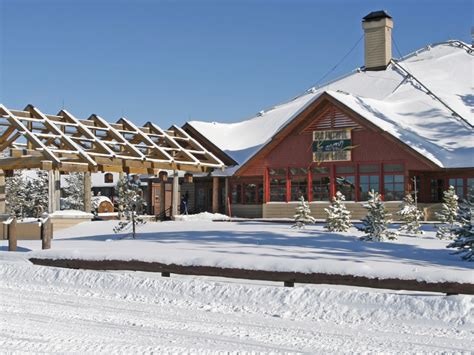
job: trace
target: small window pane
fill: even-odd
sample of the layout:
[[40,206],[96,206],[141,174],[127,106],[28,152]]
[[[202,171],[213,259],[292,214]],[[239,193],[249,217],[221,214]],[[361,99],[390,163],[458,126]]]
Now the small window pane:
[[384,171],[387,172],[399,172],[404,171],[404,169],[403,164],[384,164]]
[[404,176],[402,175],[394,175],[394,181],[397,183],[403,182],[404,180]]
[[365,175],[361,175],[360,178],[360,183],[363,184],[367,184],[369,181],[369,176]]
[[269,170],[269,174],[272,175],[282,176],[286,176],[286,169],[284,168],[275,168],[277,169],[270,168]]
[[379,165],[373,164],[371,165],[360,165],[359,168],[359,172],[362,173],[375,173],[379,172]]
[[329,199],[330,183],[330,178],[326,176],[320,176],[318,177],[314,177],[313,180],[313,201],[328,201]]
[[394,181],[394,176],[392,175],[385,175],[384,178],[385,183],[393,183]]
[[317,167],[313,167],[312,170],[313,174],[329,174],[329,169],[328,167],[316,166]]
[[340,174],[347,173],[354,173],[355,171],[355,167],[353,166],[336,166],[336,173]]
[[241,203],[241,191],[242,187],[239,183],[238,185],[232,185],[232,190],[231,194],[232,198],[232,203],[237,204]]
[[336,187],[337,191],[340,191],[345,197],[347,201],[354,201],[355,199],[355,176],[338,176],[340,177],[336,177]]
[[308,169],[304,168],[290,168],[290,175],[307,175],[308,171]]

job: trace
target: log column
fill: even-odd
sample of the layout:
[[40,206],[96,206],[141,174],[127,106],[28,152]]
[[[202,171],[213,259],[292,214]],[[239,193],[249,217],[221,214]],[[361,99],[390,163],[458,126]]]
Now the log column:
[[92,188],[91,173],[89,172],[85,172],[84,175],[84,211],[88,213],[92,212],[92,200],[91,202],[92,196]]
[[60,174],[58,170],[49,170],[48,173],[48,213],[52,213],[60,209]]
[[[225,184],[224,193],[224,197],[225,213],[223,214],[229,214],[229,178],[227,177],[225,177]],[[231,217],[230,214],[229,217]]]
[[179,214],[180,199],[179,192],[179,182],[178,171],[173,171],[173,176],[172,197],[172,219]]
[[219,211],[219,202],[218,198],[219,194],[219,178],[217,177],[213,177],[212,197],[212,212],[214,213],[218,213]]
[[166,205],[165,201],[166,197],[165,190],[165,185],[167,181],[168,177],[168,173],[166,171],[162,171],[159,173],[160,183],[160,187],[159,204],[160,202],[159,210],[160,218],[164,220],[166,216],[165,215],[165,207]]
[[6,213],[6,187],[5,174],[3,170],[0,170],[0,214],[2,214]]

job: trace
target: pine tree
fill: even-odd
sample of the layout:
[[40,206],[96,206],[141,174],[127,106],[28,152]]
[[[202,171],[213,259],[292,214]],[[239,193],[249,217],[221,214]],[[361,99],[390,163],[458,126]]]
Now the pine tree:
[[311,212],[309,208],[308,203],[305,201],[303,196],[300,196],[298,205],[296,208],[296,215],[295,213],[294,218],[295,224],[291,226],[293,227],[291,228],[300,228],[298,229],[304,228],[305,224],[315,223],[315,218],[313,218],[310,214]]
[[346,208],[344,203],[345,199],[344,195],[339,191],[338,191],[330,204],[329,208],[325,209],[328,215],[326,222],[325,228],[329,231],[334,232],[346,232],[352,225],[350,221],[351,217],[350,211]]
[[22,218],[26,216],[28,208],[29,203],[28,202],[27,192],[25,188],[26,186],[26,182],[23,176],[22,171],[18,170],[14,170],[13,176],[6,178],[6,206],[8,214],[14,215],[18,218]]
[[457,218],[458,225],[454,226],[451,231],[457,237],[446,247],[451,248],[455,248],[459,249],[453,254],[462,254],[462,260],[474,261],[474,191],[470,191],[467,199],[463,200],[459,206],[459,211]]
[[458,197],[453,186],[449,186],[448,190],[443,193],[443,198],[442,211],[435,214],[438,218],[444,225],[440,226],[437,231],[436,236],[441,239],[454,237],[453,232],[457,219],[459,209],[458,202]]
[[358,228],[359,230],[365,232],[365,236],[361,238],[362,240],[377,241],[382,241],[386,239],[391,240],[396,239],[397,233],[388,230],[388,224],[392,222],[389,218],[391,216],[386,211],[383,203],[381,200],[379,192],[369,191],[369,202],[364,206],[368,211],[368,215],[362,220],[363,226]]
[[411,193],[408,193],[405,197],[401,206],[401,208],[398,214],[400,216],[403,223],[398,230],[405,231],[410,234],[423,234],[421,227],[420,222],[423,218],[423,214],[417,207]]
[[[65,179],[66,185],[63,190],[65,196],[64,201],[64,209],[80,210],[84,209],[84,173],[74,173],[74,172],[67,175]],[[85,212],[90,212],[89,210]]]
[[136,234],[136,226],[146,223],[140,215],[142,213],[145,206],[145,202],[143,198],[143,192],[140,187],[141,183],[137,175],[132,177],[128,176],[119,179],[117,186],[120,210],[119,212],[125,219],[120,221],[118,225],[114,228],[114,232],[118,233],[132,228],[132,237],[135,238]]
[[29,197],[28,210],[28,216],[40,217],[43,212],[48,211],[48,171],[38,170],[37,169],[35,177],[28,180],[26,186],[26,190]]

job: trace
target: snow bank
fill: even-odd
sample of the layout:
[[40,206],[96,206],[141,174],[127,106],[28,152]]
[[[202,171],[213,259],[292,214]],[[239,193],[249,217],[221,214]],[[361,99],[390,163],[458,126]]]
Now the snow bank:
[[[449,241],[436,239],[432,227],[425,226],[425,234],[421,237],[401,236],[394,242],[363,242],[358,239],[362,234],[354,228],[345,233],[328,233],[322,225],[307,226],[304,230],[291,229],[289,224],[243,221],[220,223],[203,220],[191,221],[150,222],[138,228],[138,238],[134,240],[125,235],[115,235],[112,230],[118,221],[90,222],[82,223],[73,227],[55,232],[51,250],[39,250],[39,244],[28,241],[19,241],[19,247],[32,249],[27,253],[29,257],[63,259],[110,260],[137,260],[189,266],[195,265],[256,270],[338,274],[380,278],[415,279],[419,281],[474,283],[474,264],[463,261],[446,248]],[[0,245],[6,245],[6,241],[0,241]]]
[[205,221],[226,220],[230,220],[230,218],[226,215],[216,213],[202,212],[202,213],[186,215],[181,215],[175,216],[175,220],[178,221]]

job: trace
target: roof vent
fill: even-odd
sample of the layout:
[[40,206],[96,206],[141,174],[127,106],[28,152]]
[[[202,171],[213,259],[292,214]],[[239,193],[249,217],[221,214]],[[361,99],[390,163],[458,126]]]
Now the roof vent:
[[384,10],[371,12],[363,18],[362,26],[365,33],[365,66],[366,70],[385,70],[392,59],[392,53],[391,34],[393,26],[392,17]]
[[266,111],[263,110],[259,111],[257,115],[260,116],[262,116],[266,113],[264,112]]

